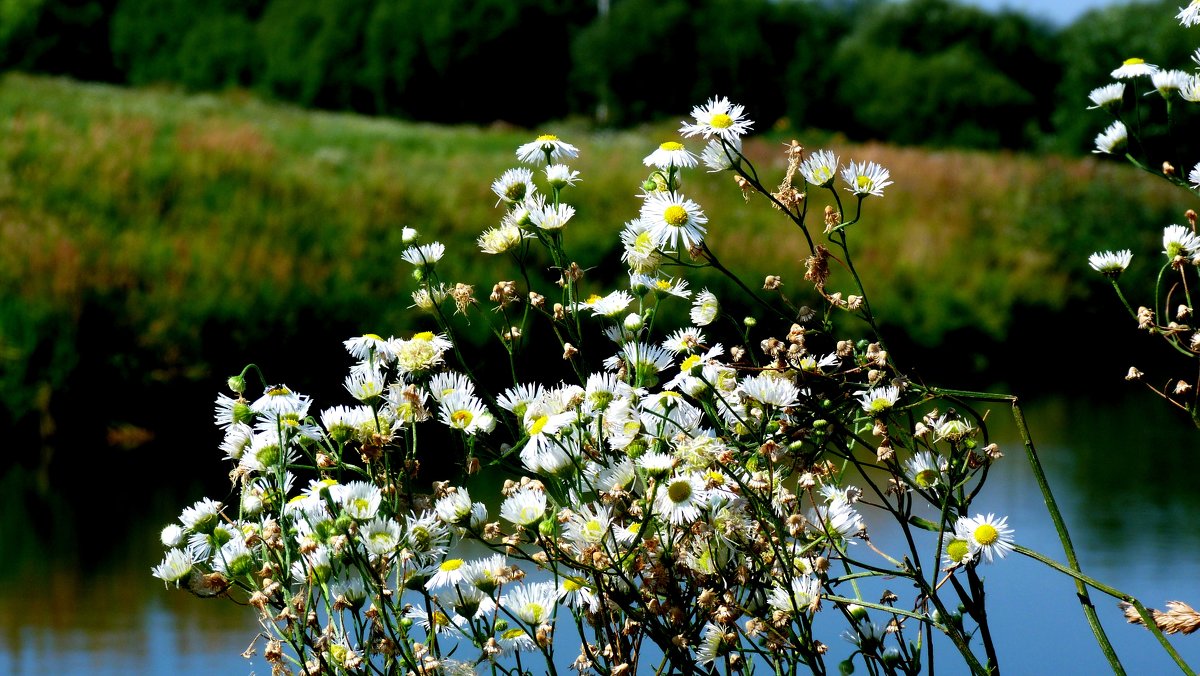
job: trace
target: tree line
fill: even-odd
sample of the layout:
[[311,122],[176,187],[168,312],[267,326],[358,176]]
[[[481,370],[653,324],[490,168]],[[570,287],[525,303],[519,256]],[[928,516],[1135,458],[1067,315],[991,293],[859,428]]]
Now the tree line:
[[1056,27],[1012,10],[993,13],[947,0],[648,0],[17,0],[0,4],[0,67],[134,85],[173,84],[200,91],[238,87],[306,106],[443,123],[507,123],[530,126],[570,116],[596,117],[604,124],[624,126],[685,113],[694,104],[718,93],[749,105],[753,119],[841,131],[852,138],[938,146],[1086,151],[1099,120],[1083,113],[1090,89],[1108,82],[1108,72],[1132,55],[1177,67],[1188,62],[1196,41],[1173,20],[1177,0],[1116,6],[1087,13],[1068,26]]

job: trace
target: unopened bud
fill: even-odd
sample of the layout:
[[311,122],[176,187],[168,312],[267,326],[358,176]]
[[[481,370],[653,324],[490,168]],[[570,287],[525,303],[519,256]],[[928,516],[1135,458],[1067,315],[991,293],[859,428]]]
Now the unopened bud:
[[631,332],[639,331],[644,325],[644,321],[640,314],[636,313],[631,313],[624,318],[624,325],[625,329]]
[[228,387],[234,392],[240,395],[244,393],[246,385],[245,379],[241,374],[228,378],[227,383]]
[[419,236],[417,231],[410,227],[404,227],[402,230],[402,244],[406,245],[410,245],[417,241]]

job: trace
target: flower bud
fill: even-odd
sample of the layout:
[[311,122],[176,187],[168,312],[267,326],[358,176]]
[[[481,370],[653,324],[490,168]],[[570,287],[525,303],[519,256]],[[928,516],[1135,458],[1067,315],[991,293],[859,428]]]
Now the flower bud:
[[643,318],[637,313],[630,313],[624,320],[624,325],[625,329],[631,332],[636,332],[643,328],[644,324]]
[[245,379],[241,374],[228,378],[227,383],[228,387],[234,392],[240,395],[244,393],[246,385]]
[[406,246],[411,245],[416,242],[419,236],[416,230],[410,227],[404,227],[402,230],[402,244]]

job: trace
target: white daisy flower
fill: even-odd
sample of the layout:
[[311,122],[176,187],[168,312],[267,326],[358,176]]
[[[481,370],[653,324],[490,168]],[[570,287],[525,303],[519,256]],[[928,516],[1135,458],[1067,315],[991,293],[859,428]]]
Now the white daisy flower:
[[365,603],[368,593],[362,574],[354,570],[345,570],[329,581],[329,593],[331,598],[346,602],[354,609],[360,609]]
[[538,227],[544,230],[559,230],[565,227],[575,213],[574,208],[566,204],[560,204],[558,205],[545,205],[540,209],[532,211],[530,216],[533,223]]
[[174,584],[178,585],[183,579],[189,576],[195,563],[193,556],[189,551],[178,548],[172,548],[166,553],[162,562],[151,569],[153,576],[163,580],[166,585]]
[[578,156],[578,149],[574,146],[560,140],[556,135],[545,134],[539,136],[533,141],[520,146],[515,153],[520,161],[530,164],[552,163],[554,160],[566,157],[573,158]]
[[1200,190],[1200,162],[1189,172],[1188,179],[1193,189]]
[[626,223],[624,228],[620,234],[620,238],[624,248],[622,255],[622,261],[628,265],[633,273],[652,274],[660,267],[662,256],[658,249],[658,244],[651,232],[650,223],[640,218]]
[[517,585],[501,598],[501,605],[521,621],[530,626],[536,626],[549,620],[557,604],[557,585],[552,582],[537,582]]
[[239,460],[250,444],[253,436],[253,429],[247,425],[238,423],[229,426],[219,447],[224,453],[223,459],[230,460]]
[[1157,71],[1152,74],[1152,82],[1156,90],[1165,98],[1169,98],[1172,93],[1179,92],[1190,84],[1193,76],[1185,71],[1173,70],[1161,70]]
[[244,537],[236,536],[220,547],[213,557],[212,563],[214,570],[232,578],[246,576],[254,571],[254,556],[247,546]]
[[564,529],[564,537],[575,545],[576,551],[582,551],[590,546],[596,546],[607,540],[611,540],[611,517],[608,507],[597,503],[585,505],[577,512],[573,514]]
[[214,419],[217,426],[224,429],[236,424],[243,424],[253,421],[254,411],[251,405],[241,398],[235,399],[224,394],[218,394],[215,404]]
[[890,171],[874,162],[867,162],[860,164],[851,160],[849,165],[841,171],[842,179],[851,186],[845,189],[856,195],[861,196],[873,195],[882,197],[884,188],[892,184],[890,180]]
[[392,357],[389,347],[389,342],[376,334],[369,333],[358,337],[348,339],[343,343],[349,354],[360,361],[367,361],[377,356],[386,363]]
[[179,518],[184,527],[190,531],[197,533],[210,533],[220,522],[219,514],[222,508],[222,504],[209,498],[203,498],[189,507],[184,508]]
[[1182,99],[1189,102],[1200,102],[1200,73],[1194,75],[1190,75],[1179,92]]
[[1182,26],[1189,27],[1200,24],[1200,0],[1191,0],[1186,7],[1181,8],[1175,18],[1179,20]]
[[589,375],[585,384],[584,410],[589,413],[605,411],[614,400],[632,395],[634,391],[629,385],[618,380],[612,372],[597,372]]
[[939,417],[933,422],[933,427],[937,440],[943,440],[955,442],[974,434],[975,430],[970,423],[962,419],[956,415],[950,415],[949,413]]
[[[444,523],[440,521],[435,513],[427,511],[420,514],[409,514],[405,516],[404,539],[404,545],[422,560],[427,560],[443,553],[450,540],[450,532]],[[448,516],[456,516],[458,511],[457,505],[448,505],[446,511]],[[468,495],[468,504],[466,510],[469,514],[470,508]]]
[[519,627],[511,627],[499,633],[497,639],[499,644],[505,653],[531,652],[538,649],[537,643],[525,630]]
[[899,391],[897,387],[893,386],[886,386],[884,387],[877,387],[862,393],[859,400],[862,407],[865,412],[875,414],[879,414],[891,408],[899,398]]
[[579,180],[579,172],[570,169],[567,165],[561,164],[555,164],[547,167],[545,171],[548,185],[557,190],[560,190],[566,187],[575,185]]
[[695,106],[691,114],[695,122],[691,123],[685,121],[679,131],[685,137],[700,135],[707,139],[716,136],[731,142],[750,131],[753,123],[744,117],[744,106],[733,104],[725,97],[713,97],[704,106]]
[[655,513],[674,524],[679,525],[689,524],[699,518],[701,509],[707,504],[708,496],[703,480],[696,474],[688,473],[674,476],[661,484],[655,493]]
[[586,610],[590,612],[597,612],[600,607],[600,599],[584,578],[575,576],[563,576],[558,579],[557,586],[558,601],[564,603],[569,607],[576,610]]
[[827,187],[832,185],[837,175],[839,159],[831,150],[819,150],[807,157],[799,166],[799,171],[807,183],[820,187]]
[[347,377],[344,383],[345,389],[356,399],[362,402],[369,402],[375,400],[383,394],[385,387],[385,382],[382,373],[375,368],[353,372]]
[[434,511],[439,519],[444,523],[450,525],[460,523],[469,517],[473,507],[468,490],[464,487],[460,487],[454,492],[436,500]]
[[419,332],[410,339],[406,340],[400,339],[393,341],[392,350],[396,357],[396,369],[402,375],[413,373],[422,373],[430,371],[444,362],[443,355],[453,344],[442,334],[435,334],[431,332]]
[[634,299],[628,292],[621,290],[616,290],[605,296],[593,295],[575,305],[571,310],[576,311],[583,309],[589,309],[595,317],[601,316],[611,318],[615,317],[626,309]]
[[504,556],[500,554],[493,554],[486,557],[469,561],[463,568],[463,577],[465,582],[484,593],[490,595],[502,581],[507,569],[507,562]]
[[508,170],[491,184],[491,189],[499,198],[497,203],[518,204],[537,192],[532,181],[532,171],[525,168],[515,168]]
[[732,169],[739,160],[742,149],[742,142],[740,138],[735,138],[724,143],[719,139],[714,139],[707,144],[701,154],[701,160],[708,169],[709,173],[713,173]]
[[469,436],[482,431],[486,432],[492,424],[492,417],[488,412],[483,402],[471,393],[464,391],[456,391],[445,397],[440,403],[440,413],[439,420],[452,429],[457,429]]
[[920,451],[904,462],[904,474],[920,489],[929,490],[939,485],[945,485],[945,478],[940,463],[940,458],[934,456],[930,451]]
[[790,617],[809,612],[820,596],[820,581],[807,575],[800,575],[792,578],[791,582],[784,586],[777,586],[773,587],[768,597],[768,604],[772,609]]
[[1007,516],[996,518],[994,514],[990,513],[985,516],[978,513],[974,518],[964,517],[959,519],[955,526],[956,535],[967,540],[973,555],[992,563],[995,557],[1004,558],[1013,548],[1013,530],[1007,526]]
[[696,166],[698,161],[696,156],[685,148],[681,143],[673,141],[663,143],[653,152],[642,160],[645,166],[653,166],[665,171],[675,168],[691,168]]
[[616,370],[619,363],[623,360],[631,384],[640,387],[650,387],[658,383],[658,374],[670,367],[672,363],[672,356],[667,351],[656,345],[640,342],[634,343],[630,342],[623,345],[620,353],[605,360],[604,365],[612,370]]
[[1129,266],[1132,256],[1131,250],[1097,252],[1090,255],[1088,261],[1091,268],[1107,276],[1114,277],[1118,276]]
[[257,414],[273,414],[277,415],[291,413],[306,409],[309,398],[291,391],[285,384],[266,388],[263,396],[253,402],[249,407]]
[[474,386],[466,375],[455,371],[445,371],[434,375],[430,380],[428,387],[434,400],[440,403],[453,394],[461,392],[471,395],[475,394]]
[[1125,60],[1121,66],[1111,72],[1111,76],[1116,79],[1127,79],[1140,76],[1148,76],[1158,71],[1158,66],[1146,63],[1142,58],[1130,58]]
[[833,500],[827,505],[818,505],[807,511],[806,518],[817,534],[824,535],[835,540],[848,541],[849,537],[862,530],[863,526],[860,516],[848,501]]
[[357,521],[365,521],[375,518],[382,500],[382,495],[380,489],[371,483],[363,481],[353,481],[344,485],[338,494],[338,499],[345,513]]
[[764,372],[743,380],[740,385],[742,392],[752,399],[762,404],[783,407],[794,406],[798,404],[800,391],[789,379],[776,374]]
[[459,627],[467,621],[464,617],[451,617],[439,609],[434,609],[431,616],[424,608],[415,605],[410,607],[405,611],[404,616],[420,626],[427,632],[431,631],[437,635],[442,635],[456,632]]
[[426,312],[432,313],[435,307],[440,305],[447,298],[448,293],[444,284],[440,284],[436,286],[426,286],[415,291],[411,295],[414,304],[409,307],[416,308]]
[[545,492],[529,487],[525,487],[510,494],[501,505],[500,516],[514,524],[528,527],[538,522],[545,516],[547,501]]
[[1182,225],[1171,225],[1164,229],[1163,241],[1164,251],[1170,261],[1177,256],[1190,256],[1200,250],[1200,238],[1187,227]]
[[640,294],[648,290],[660,295],[667,295],[687,299],[691,297],[692,293],[688,288],[688,281],[682,278],[657,277],[631,271],[630,278],[630,287]]
[[701,243],[706,232],[704,225],[708,220],[698,204],[675,193],[652,193],[646,196],[640,214],[640,219],[647,224],[650,234],[658,248],[675,248],[681,245],[686,250],[697,246]]
[[974,555],[968,537],[958,535],[954,532],[945,532],[942,537],[943,567],[950,568],[967,564],[974,560]]
[[358,528],[358,535],[365,549],[374,557],[387,557],[393,555],[399,547],[401,540],[401,532],[400,525],[392,519],[376,518]]
[[636,462],[637,466],[641,467],[650,477],[660,477],[664,476],[671,471],[675,464],[675,458],[670,454],[654,451],[649,451],[637,458]]
[[448,558],[439,564],[435,573],[424,585],[426,589],[435,589],[457,585],[464,580],[462,568],[465,562],[462,558]]
[[439,242],[434,242],[429,244],[410,247],[404,250],[401,254],[401,259],[413,265],[420,267],[433,265],[439,261],[444,256],[445,250],[444,245]]
[[519,384],[506,390],[497,400],[498,405],[502,408],[509,411],[519,418],[523,418],[529,405],[541,398],[543,394],[543,387],[537,383],[531,384]]
[[500,226],[486,230],[477,238],[477,244],[483,253],[495,255],[509,251],[518,245],[524,237],[519,227],[513,223],[505,221]]
[[[729,645],[725,636],[730,633],[726,628],[707,621],[703,630],[700,644],[696,650],[696,659],[699,664],[711,664],[718,658],[730,652],[736,645],[736,639],[733,645]],[[737,632],[732,632],[735,637]]]
[[1098,108],[1108,110],[1114,108],[1119,107],[1122,101],[1125,87],[1124,83],[1113,83],[1094,89],[1089,94],[1089,100],[1094,104],[1087,109],[1096,109]]
[[707,326],[713,323],[719,315],[720,308],[719,299],[711,292],[706,288],[696,295],[689,314],[692,321],[696,326]]

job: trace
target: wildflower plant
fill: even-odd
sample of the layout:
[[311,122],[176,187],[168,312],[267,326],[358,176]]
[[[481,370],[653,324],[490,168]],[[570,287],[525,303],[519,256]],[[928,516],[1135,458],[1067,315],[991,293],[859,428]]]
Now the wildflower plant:
[[[1162,340],[1171,350],[1189,360],[1189,365],[1166,377],[1150,377],[1132,365],[1125,379],[1142,383],[1172,405],[1186,412],[1200,428],[1200,376],[1196,366],[1200,357],[1200,330],[1196,327],[1194,293],[1200,289],[1200,240],[1195,209],[1186,209],[1181,222],[1163,227],[1160,252],[1135,255],[1130,249],[1094,252],[1087,260],[1091,268],[1107,278],[1137,328]],[[1121,157],[1142,170],[1171,182],[1194,196],[1200,195],[1200,148],[1194,144],[1197,129],[1194,120],[1200,105],[1200,50],[1186,70],[1162,69],[1139,58],[1130,58],[1111,73],[1117,81],[1097,88],[1089,95],[1094,107],[1101,110],[1112,121],[1096,138],[1096,152]],[[1134,261],[1152,260],[1158,256],[1158,272],[1152,287],[1127,296],[1122,277]],[[1192,1],[1175,16],[1184,27],[1195,26],[1200,5]]]
[[[594,288],[568,251],[575,211],[567,197],[586,182],[568,163],[584,150],[548,134],[518,148],[521,163],[491,184],[500,214],[478,239],[482,254],[510,256],[518,272],[480,301],[472,284],[440,277],[444,246],[408,235],[401,257],[419,285],[412,298],[432,328],[399,338],[370,334],[348,339],[347,402],[325,408],[247,366],[215,404],[235,489],[229,501],[199,500],[163,531],[164,560],[151,571],[167,585],[247,603],[261,620],[264,655],[278,673],[557,673],[561,668],[601,674],[729,672],[764,667],[775,673],[828,673],[829,643],[846,639],[838,667],[847,674],[860,662],[870,673],[919,674],[938,651],[951,650],[973,674],[997,673],[1000,659],[986,616],[983,570],[1017,551],[1071,575],[1101,646],[1118,666],[1088,596],[1088,586],[1140,603],[1081,574],[1028,434],[1025,449],[1062,535],[1067,565],[1017,545],[1018,524],[973,506],[1001,452],[989,438],[981,404],[1008,403],[1024,429],[1016,398],[928,388],[905,377],[884,343],[848,245],[868,209],[893,184],[888,170],[870,161],[842,165],[831,150],[808,153],[797,141],[785,146],[786,172],[776,190],[767,188],[742,147],[752,124],[743,107],[717,97],[694,109],[680,140],[661,143],[642,160],[650,170],[619,234],[629,284],[613,290]],[[780,274],[767,277],[759,293],[721,262],[706,239],[716,220],[684,192],[681,177],[700,163],[775,208],[806,242],[810,254],[790,296]],[[509,379],[499,385],[478,376],[482,354],[465,354],[456,313],[491,330]],[[489,467],[508,476],[499,495],[472,495],[462,476],[431,482],[421,463],[453,453],[468,476]],[[693,291],[684,277],[700,268],[726,277],[763,313],[738,321],[715,291]],[[534,251],[547,254],[558,283],[540,285]],[[563,365],[557,378],[532,378],[530,364],[545,374],[547,361]],[[538,331],[558,343],[553,360],[532,338]],[[691,324],[673,325],[666,317],[672,304]],[[247,379],[263,380],[264,394],[252,400]],[[697,136],[707,143],[698,153],[684,144]],[[451,443],[429,442],[438,426]]]

